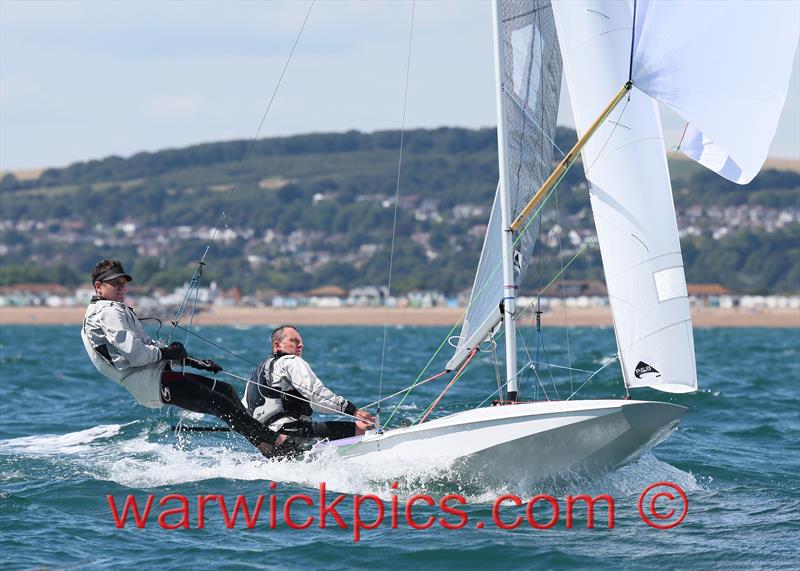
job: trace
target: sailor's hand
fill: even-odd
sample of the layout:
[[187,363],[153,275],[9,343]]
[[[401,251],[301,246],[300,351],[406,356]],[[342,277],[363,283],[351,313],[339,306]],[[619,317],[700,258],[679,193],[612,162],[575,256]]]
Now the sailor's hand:
[[359,420],[356,421],[356,428],[362,430],[366,430],[373,426],[375,421],[375,416],[366,411],[360,409],[355,412],[355,415]]
[[212,360],[205,360],[204,362],[208,364],[208,366],[207,370],[208,370],[215,374],[219,373],[223,371],[223,368],[218,364]]
[[222,368],[215,362],[210,359],[205,359],[204,361],[200,361],[204,366],[200,368],[205,370],[210,371],[215,374],[222,372]]
[[212,360],[202,360],[191,357],[188,357],[186,360],[187,365],[200,370],[204,370],[209,371],[215,374],[220,372],[224,369],[221,366]]
[[167,347],[160,348],[161,356],[161,360],[179,360],[187,358],[187,353],[184,345],[180,342],[173,342]]
[[371,414],[367,411],[362,409],[360,409],[355,412],[355,416],[361,419],[368,420],[366,421],[374,422],[375,418],[375,416]]

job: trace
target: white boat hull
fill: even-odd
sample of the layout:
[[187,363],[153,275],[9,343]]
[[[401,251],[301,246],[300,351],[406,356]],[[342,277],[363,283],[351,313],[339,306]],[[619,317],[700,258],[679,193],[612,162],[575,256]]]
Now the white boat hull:
[[659,402],[623,400],[587,400],[525,403],[476,409],[458,413],[418,425],[390,430],[380,434],[372,432],[360,437],[329,443],[336,446],[338,453],[349,462],[362,465],[388,462],[429,462],[435,465],[448,465],[469,478],[491,483],[533,481],[575,473],[597,472],[611,469],[630,462],[668,436],[675,429],[686,408]]

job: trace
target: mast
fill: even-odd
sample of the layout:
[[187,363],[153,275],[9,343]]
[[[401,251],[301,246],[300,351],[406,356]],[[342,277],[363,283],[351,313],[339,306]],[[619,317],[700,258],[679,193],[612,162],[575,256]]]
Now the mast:
[[[496,66],[496,104],[498,123],[499,177],[472,289],[455,351],[446,366],[446,370],[458,370],[472,350],[486,340],[506,322],[510,328],[513,342],[513,311],[518,286],[524,279],[539,232],[540,219],[533,219],[521,229],[508,230],[509,224],[552,172],[554,148],[552,142],[555,138],[562,65],[551,0],[498,0],[493,19]],[[511,368],[507,378],[511,382],[510,391],[515,392],[515,369]],[[507,360],[513,368],[516,347],[510,345]],[[502,304],[510,312],[497,311]]]
[[506,122],[503,95],[504,88],[502,71],[504,63],[502,19],[499,13],[498,1],[494,0],[492,4],[493,11],[496,84],[498,155],[499,167],[499,193],[501,210],[503,289],[503,316],[505,332],[506,379],[507,399],[515,402],[518,392],[517,371],[516,328],[514,319],[516,296],[516,286],[513,267],[513,234],[510,228],[511,220],[511,212],[508,188],[508,176],[506,163],[507,143],[505,131]]

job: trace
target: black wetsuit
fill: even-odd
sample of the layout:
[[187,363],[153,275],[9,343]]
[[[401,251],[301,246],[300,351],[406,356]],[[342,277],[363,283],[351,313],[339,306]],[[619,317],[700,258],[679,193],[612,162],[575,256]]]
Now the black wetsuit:
[[233,430],[241,434],[256,446],[264,442],[271,444],[275,439],[275,433],[252,417],[241,402],[234,388],[228,383],[211,379],[196,374],[166,370],[161,375],[161,399],[163,403],[200,413],[211,414],[220,418]]

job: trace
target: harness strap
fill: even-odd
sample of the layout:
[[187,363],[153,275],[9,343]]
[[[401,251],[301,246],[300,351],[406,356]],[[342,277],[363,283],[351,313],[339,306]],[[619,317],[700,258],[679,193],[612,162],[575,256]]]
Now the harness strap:
[[[285,391],[279,390],[274,387],[275,381],[273,377],[274,367],[279,359],[290,354],[278,352],[270,360],[266,373],[264,375],[264,383],[259,382],[258,387],[259,393],[265,398],[281,400],[282,412],[274,414],[265,424],[270,424],[282,416],[298,417],[305,416],[310,416],[312,412],[311,405],[296,388],[292,386]],[[258,381],[261,381],[261,376],[259,376]],[[262,387],[267,390],[262,392]]]

